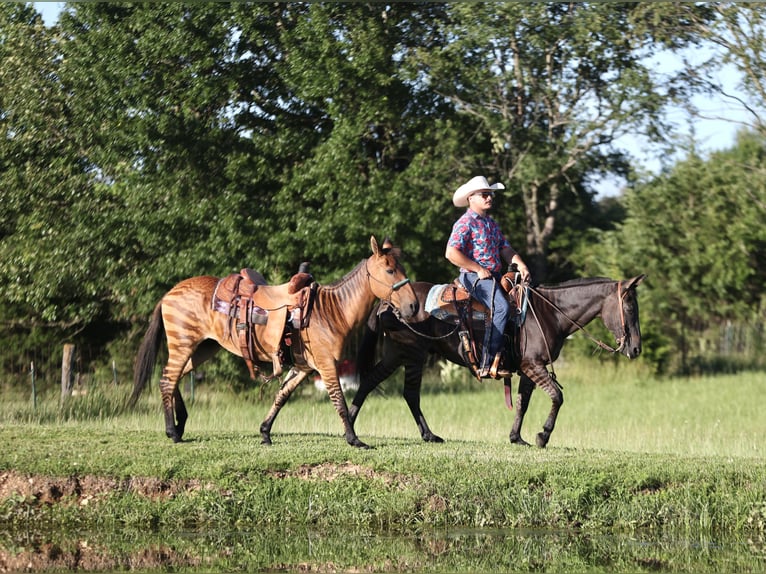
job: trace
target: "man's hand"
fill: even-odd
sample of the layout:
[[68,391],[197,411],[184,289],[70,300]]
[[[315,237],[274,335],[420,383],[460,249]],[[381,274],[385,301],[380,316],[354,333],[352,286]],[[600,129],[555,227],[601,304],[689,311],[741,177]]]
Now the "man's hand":
[[517,264],[517,268],[519,273],[521,277],[521,281],[526,284],[529,284],[531,280],[531,276],[528,267],[523,263]]
[[478,279],[487,279],[492,277],[492,276],[491,272],[487,269],[481,266],[478,272],[477,271]]

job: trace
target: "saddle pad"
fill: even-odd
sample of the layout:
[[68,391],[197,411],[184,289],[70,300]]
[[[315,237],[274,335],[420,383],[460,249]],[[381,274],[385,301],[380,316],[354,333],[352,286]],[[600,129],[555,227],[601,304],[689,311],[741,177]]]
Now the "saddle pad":
[[[425,301],[425,311],[435,318],[447,322],[456,324],[460,321],[457,315],[442,307],[444,304],[442,300],[442,296],[446,288],[451,287],[449,284],[436,284],[430,289]],[[449,306],[454,308],[450,303]]]
[[[425,302],[425,311],[435,318],[444,322],[456,325],[460,323],[460,318],[454,301],[444,301],[444,295],[446,290],[453,290],[454,284],[437,284],[430,289]],[[471,320],[484,322],[486,318],[485,308],[481,304],[472,299],[471,310]],[[477,310],[477,305],[482,306]]]

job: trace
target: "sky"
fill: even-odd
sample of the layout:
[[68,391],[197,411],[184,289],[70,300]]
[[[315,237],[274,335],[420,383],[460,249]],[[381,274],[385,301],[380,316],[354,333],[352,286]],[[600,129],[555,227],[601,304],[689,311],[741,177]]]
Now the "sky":
[[[694,103],[709,119],[696,118],[691,125],[684,111],[671,112],[670,119],[677,125],[680,134],[690,134],[693,125],[694,134],[693,139],[696,143],[700,152],[707,153],[728,148],[733,145],[738,131],[747,117],[741,107],[735,106],[721,98],[708,98],[696,97]],[[658,149],[637,137],[625,136],[616,145],[638,160],[643,168],[652,173],[658,173],[663,166],[663,161],[681,158],[670,158]],[[65,4],[64,2],[34,2],[35,9],[39,11],[47,25],[54,24]],[[619,195],[623,182],[616,180],[605,180],[596,185],[597,194],[601,197]],[[736,93],[737,75],[729,68],[723,71],[719,79],[729,93]],[[672,60],[664,59],[661,65],[673,66]]]

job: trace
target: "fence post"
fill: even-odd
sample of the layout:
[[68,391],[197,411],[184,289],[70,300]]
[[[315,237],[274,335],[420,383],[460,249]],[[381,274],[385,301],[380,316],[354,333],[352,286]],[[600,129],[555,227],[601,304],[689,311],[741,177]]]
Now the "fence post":
[[61,389],[61,400],[64,401],[67,397],[71,395],[74,381],[72,367],[75,351],[75,344],[64,344],[62,362]]
[[34,364],[33,360],[30,364],[30,371],[32,391],[33,406],[33,410],[36,411],[37,402],[36,387],[35,373]]

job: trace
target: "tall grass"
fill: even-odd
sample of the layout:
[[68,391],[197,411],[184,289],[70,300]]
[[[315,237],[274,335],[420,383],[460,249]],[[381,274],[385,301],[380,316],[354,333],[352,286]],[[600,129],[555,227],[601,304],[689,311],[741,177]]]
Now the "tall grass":
[[[604,363],[582,360],[557,363],[556,374],[563,386],[565,400],[548,448],[561,448],[702,456],[765,457],[766,419],[759,400],[766,388],[766,373],[752,372],[728,375],[665,379],[655,377],[639,362]],[[506,444],[514,414],[505,407],[502,383],[490,380],[480,383],[469,378],[465,370],[454,372],[436,367],[429,370],[424,380],[421,406],[433,431],[448,441],[473,441]],[[28,423],[102,426],[158,433],[157,440],[166,440],[157,387],[148,388],[136,412],[125,412],[122,405],[130,390],[127,385],[116,386],[109,382],[94,385],[61,403],[56,393],[51,391],[38,398],[36,410],[27,394],[5,390],[0,415],[1,424]],[[198,386],[192,403],[188,387],[185,392],[189,414],[187,434],[236,432],[259,440],[259,425],[265,416],[278,384],[236,392],[225,383],[209,382]],[[363,440],[375,444],[393,438],[420,441],[418,432],[401,394],[403,373],[399,372],[368,398],[357,420],[356,431]],[[343,436],[341,423],[325,392],[319,392],[309,381],[281,411],[272,431],[275,442],[283,434],[307,433]],[[535,390],[523,427],[522,436],[531,443],[550,410],[550,400],[545,393]],[[514,400],[518,380],[514,378]],[[348,393],[349,404],[354,393]]]
[[[766,416],[758,399],[766,388],[766,373],[751,372],[734,375],[665,379],[653,378],[640,364],[594,364],[590,362],[564,362],[556,368],[557,379],[562,385],[565,399],[549,447],[704,456],[762,457],[766,455]],[[473,388],[459,394],[436,395],[423,393],[421,407],[433,431],[446,439],[497,442],[507,441],[514,414],[505,407],[502,383],[487,381],[482,383],[473,382]],[[356,428],[360,436],[384,436],[417,437],[417,431],[403,400],[390,392],[388,397],[373,396],[365,404],[359,416]],[[530,443],[541,429],[551,406],[549,396],[535,389],[521,434]],[[519,379],[514,379],[514,399]]]

